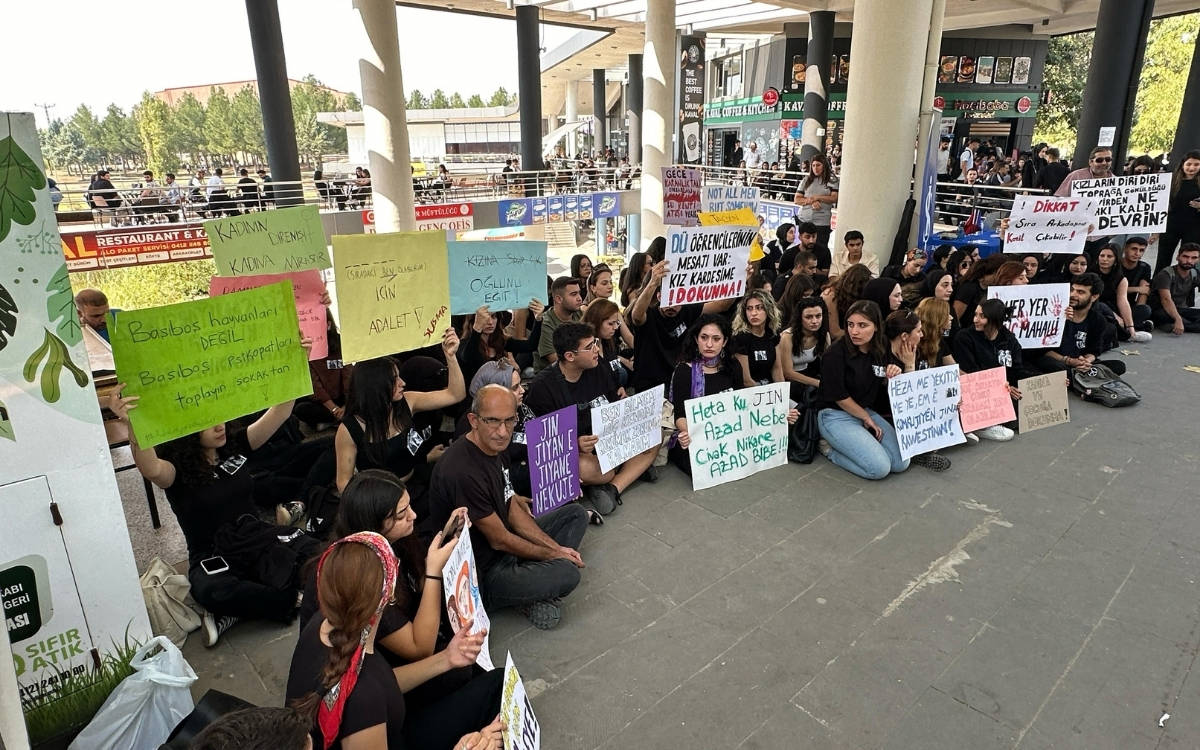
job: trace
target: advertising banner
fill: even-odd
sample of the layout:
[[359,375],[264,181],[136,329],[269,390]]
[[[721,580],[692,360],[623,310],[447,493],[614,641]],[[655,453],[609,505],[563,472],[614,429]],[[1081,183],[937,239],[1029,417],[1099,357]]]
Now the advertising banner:
[[680,66],[678,78],[679,124],[679,148],[677,162],[685,164],[700,164],[703,152],[701,131],[705,101],[705,37],[686,35],[680,38]]

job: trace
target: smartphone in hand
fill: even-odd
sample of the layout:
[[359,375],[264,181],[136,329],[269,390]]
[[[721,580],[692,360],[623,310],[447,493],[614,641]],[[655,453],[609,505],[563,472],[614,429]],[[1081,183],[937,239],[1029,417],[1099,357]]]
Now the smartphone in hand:
[[454,514],[443,531],[441,546],[443,547],[454,542],[463,529],[464,521],[462,515]]

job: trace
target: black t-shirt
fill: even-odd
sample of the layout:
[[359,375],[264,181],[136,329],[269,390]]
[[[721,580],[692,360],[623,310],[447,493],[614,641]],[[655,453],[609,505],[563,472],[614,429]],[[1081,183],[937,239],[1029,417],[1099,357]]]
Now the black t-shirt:
[[860,406],[866,408],[876,408],[886,379],[886,365],[874,362],[871,356],[850,345],[847,337],[843,336],[831,345],[822,356],[820,385],[818,389],[818,408],[842,408],[836,403],[850,397]]
[[977,281],[963,280],[953,289],[952,302],[963,302],[967,307],[959,319],[960,326],[965,329],[973,327],[973,321],[975,310],[983,298],[983,289]]
[[647,390],[657,385],[667,383],[678,359],[686,330],[703,314],[703,305],[698,303],[681,307],[675,316],[664,316],[658,308],[648,309],[644,324],[634,326],[634,371],[633,384],[637,391]]
[[375,468],[391,471],[401,478],[408,478],[431,446],[425,444],[432,434],[432,427],[419,428],[413,425],[413,418],[406,401],[402,402],[400,407],[403,411],[402,423],[410,425],[387,439],[382,448],[369,441],[365,432],[357,417],[344,415],[342,422],[356,446],[355,466],[358,471]]
[[1195,300],[1195,291],[1200,285],[1200,276],[1195,268],[1191,270],[1187,276],[1180,277],[1176,265],[1161,270],[1154,275],[1152,282],[1152,290],[1150,296],[1150,305],[1157,310],[1162,307],[1159,290],[1168,290],[1177,308],[1194,306]]
[[[405,745],[403,731],[405,715],[405,699],[388,661],[376,649],[374,653],[364,655],[357,681],[345,703],[337,740],[331,746],[332,750],[341,750],[341,739],[380,724],[386,724],[387,746],[390,750],[403,749]],[[324,696],[325,691],[321,687],[321,674],[328,659],[330,648],[320,641],[320,628],[325,619],[319,616],[313,618],[301,632],[292,659],[285,694],[285,704],[314,692]],[[315,748],[325,747],[314,720],[313,739]]]
[[779,339],[777,335],[770,334],[763,336],[758,336],[747,330],[734,335],[734,353],[747,356],[751,379],[757,384],[772,381],[772,372],[776,357],[776,349]]
[[556,363],[542,371],[531,385],[525,396],[524,402],[536,416],[542,416],[575,403],[578,408],[578,429],[580,435],[592,435],[591,412],[592,407],[605,405],[619,400],[618,386],[611,367],[602,361],[595,367],[582,371],[578,380],[573,383],[567,380]]
[[1120,266],[1122,273],[1127,281],[1130,291],[1128,296],[1131,304],[1135,303],[1137,294],[1133,291],[1135,287],[1144,282],[1150,282],[1153,277],[1153,272],[1150,266],[1143,261],[1138,261],[1134,268],[1130,269],[1125,267],[1123,263]]
[[242,431],[234,434],[227,433],[226,445],[218,450],[218,464],[213,467],[213,482],[198,486],[185,483],[179,473],[179,466],[173,463],[177,472],[175,481],[164,493],[185,537],[192,564],[212,555],[215,533],[222,525],[234,521],[243,514],[257,512],[252,499],[254,483],[246,458],[252,453],[246,433]]
[[[685,402],[691,398],[691,363],[681,363],[676,366],[672,376],[671,393],[675,419],[686,418]],[[704,395],[711,395],[722,392],[741,388],[745,385],[742,381],[740,367],[727,366],[715,373],[704,373]]]
[[[487,455],[465,436],[451,444],[436,463],[430,482],[429,499],[431,528],[443,529],[455,507],[466,507],[472,523],[495,513],[510,532],[509,507],[513,492],[508,459],[505,453],[494,456]],[[493,549],[477,524],[473,523],[470,530],[473,548],[479,572],[485,572],[503,554]]]
[[[302,633],[311,619],[321,620],[317,588],[316,564],[305,566],[306,575],[304,593],[299,613],[299,626]],[[384,609],[377,632],[377,642],[401,629],[410,622],[415,612],[406,612],[397,605],[389,603]],[[413,586],[413,581],[398,580],[397,587],[407,586],[409,593],[406,599],[410,606],[415,608],[420,603],[420,586]]]
[[1065,357],[1078,357],[1084,354],[1099,356],[1102,352],[1103,340],[1107,324],[1104,318],[1093,305],[1089,310],[1088,314],[1082,322],[1077,323],[1069,318],[1066,319],[1061,343],[1056,350]]
[[1001,328],[995,340],[989,340],[984,333],[976,330],[972,327],[959,330],[952,342],[953,355],[962,372],[970,373],[1002,366],[1006,368],[1007,379],[1010,384],[1015,385],[1020,376],[1022,365],[1022,349],[1020,343],[1007,328]]
[[[798,253],[806,249],[801,245],[797,244],[792,246],[784,251],[778,262],[779,274],[790,273],[794,270],[795,259]],[[823,245],[817,244],[808,251],[813,253],[817,261],[817,266],[822,272],[830,269],[832,262],[831,251]]]

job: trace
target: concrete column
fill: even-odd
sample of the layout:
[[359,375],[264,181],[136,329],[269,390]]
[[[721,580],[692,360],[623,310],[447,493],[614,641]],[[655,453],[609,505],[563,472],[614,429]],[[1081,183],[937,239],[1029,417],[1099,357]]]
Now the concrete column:
[[[277,0],[246,0],[246,9],[258,84],[269,170],[274,181],[296,183],[300,180],[298,153]],[[280,206],[297,205],[303,202],[303,195],[298,185],[272,188],[275,201]]]
[[1093,50],[1082,100],[1073,164],[1076,169],[1086,166],[1091,149],[1098,145],[1100,129],[1107,126],[1116,128],[1113,148],[1115,167],[1122,163],[1126,151],[1142,63],[1142,58],[1153,10],[1154,0],[1101,0],[1097,21]]
[[675,20],[676,0],[655,0],[647,3],[645,28],[644,67],[644,106],[642,122],[641,227],[642,240],[639,247],[647,247],[654,238],[666,232],[663,222],[663,191],[661,169],[671,164],[671,138],[674,122],[675,73],[678,63],[676,56]]
[[1183,96],[1182,107],[1171,154],[1173,163],[1177,164],[1185,152],[1195,149],[1200,149],[1200,35],[1198,35],[1191,62],[1189,75]]
[[540,7],[522,5],[516,7],[517,46],[518,52],[518,93],[521,141],[521,165],[523,170],[539,170],[543,167],[542,138],[541,75],[540,66],[539,17]]
[[832,49],[835,15],[834,11],[814,11],[809,14],[808,41],[806,60],[805,87],[804,91],[801,160],[807,160],[825,151],[825,130],[827,126],[827,89]]
[[[566,123],[572,123],[578,121],[579,117],[578,108],[578,81],[567,81],[565,92],[565,117]],[[566,152],[567,156],[574,158],[577,153],[577,130],[571,130],[567,137],[567,143]]]
[[356,46],[360,50],[359,69],[363,95],[363,118],[369,169],[371,173],[376,232],[411,231],[415,229],[414,202],[404,90],[398,43],[396,8],[394,0],[353,0],[353,8],[359,14],[365,38]]
[[[643,54],[629,54],[628,59],[628,72],[629,80],[628,84],[626,117],[628,138],[628,156],[632,166],[641,163],[642,143],[643,74]],[[633,235],[631,230],[629,234],[632,241]]]
[[[911,0],[903,4],[888,0],[856,0],[850,56],[855,62],[850,66],[838,211],[838,234],[855,228],[865,233],[865,253],[874,253],[881,267],[887,263],[910,187],[913,170],[913,147],[922,103],[915,92],[921,92],[925,57],[933,0]],[[896,97],[895,92],[910,92]],[[840,271],[835,261],[834,272]]]
[[594,133],[595,138],[594,151],[602,156],[607,146],[607,115],[605,69],[593,69],[592,74],[593,104],[593,112],[596,122]]
[[633,214],[626,217],[626,232],[627,240],[625,257],[629,257],[634,252],[640,252],[645,245],[642,243],[641,230],[641,216],[638,214]]
[[[934,115],[933,101],[936,93],[937,76],[940,62],[940,48],[945,12],[945,0],[933,0],[927,41],[920,107],[916,164],[912,189],[912,195],[916,203],[916,213],[921,212],[923,166],[928,156],[929,144],[926,134],[930,132]],[[914,216],[910,229],[909,238],[909,246],[915,246],[918,240],[919,226],[918,216]]]

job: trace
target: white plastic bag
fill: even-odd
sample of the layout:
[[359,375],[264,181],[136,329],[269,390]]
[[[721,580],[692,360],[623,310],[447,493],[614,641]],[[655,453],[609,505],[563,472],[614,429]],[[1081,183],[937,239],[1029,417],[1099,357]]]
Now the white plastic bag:
[[156,750],[167,738],[176,725],[193,710],[194,706],[189,687],[198,677],[184,658],[181,651],[165,636],[157,636],[143,646],[134,654],[131,664],[135,672],[123,680],[109,696],[92,720],[69,746],[68,750]]

